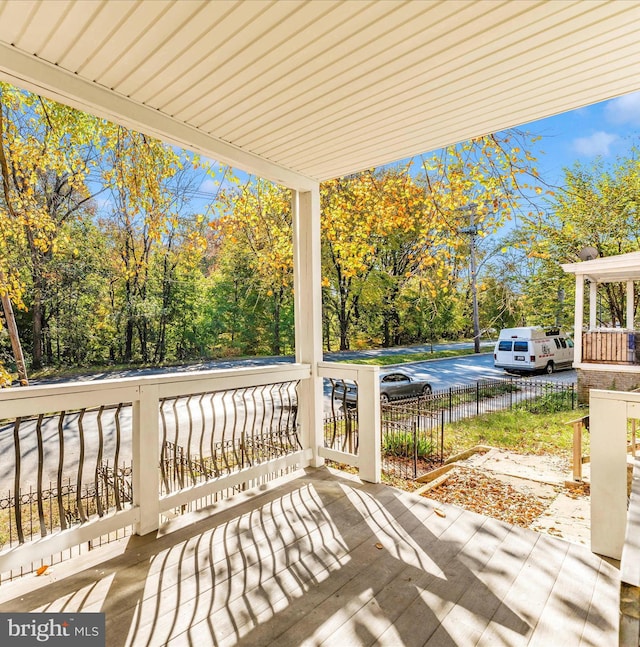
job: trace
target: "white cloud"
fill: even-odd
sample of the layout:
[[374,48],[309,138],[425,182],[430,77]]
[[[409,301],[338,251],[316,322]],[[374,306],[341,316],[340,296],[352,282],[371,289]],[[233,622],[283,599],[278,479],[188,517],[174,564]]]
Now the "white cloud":
[[609,122],[617,124],[628,124],[640,126],[640,91],[611,100],[605,107],[605,117]]
[[602,131],[598,131],[589,136],[577,138],[573,140],[573,147],[579,154],[590,157],[595,156],[609,156],[611,145],[619,139],[618,135]]
[[198,191],[206,193],[214,193],[218,190],[218,185],[217,181],[210,177],[208,177],[203,180],[198,189]]

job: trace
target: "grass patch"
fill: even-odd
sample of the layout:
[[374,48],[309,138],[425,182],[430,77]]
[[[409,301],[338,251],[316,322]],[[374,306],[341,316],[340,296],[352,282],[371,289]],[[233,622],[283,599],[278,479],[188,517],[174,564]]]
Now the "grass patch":
[[[551,454],[568,456],[572,450],[573,436],[573,427],[567,423],[587,413],[586,409],[546,413],[535,413],[524,410],[515,410],[487,414],[449,424],[445,428],[445,455],[449,456],[480,444],[492,446],[527,454]],[[586,432],[583,436],[583,454],[589,454],[589,436]]]
[[[348,363],[383,366],[436,359],[448,358],[475,354],[473,348],[467,349],[436,350],[432,352],[412,352],[384,355],[376,357],[346,360],[341,360]],[[480,352],[490,352],[486,349]]]

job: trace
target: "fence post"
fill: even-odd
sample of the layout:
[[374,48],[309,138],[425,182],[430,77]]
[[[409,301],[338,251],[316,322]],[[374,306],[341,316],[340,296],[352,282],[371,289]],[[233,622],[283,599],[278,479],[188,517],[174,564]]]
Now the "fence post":
[[413,478],[416,479],[417,477],[417,460],[418,456],[417,437],[417,425],[415,419],[412,423],[413,445]]
[[480,404],[480,382],[476,380],[476,415],[479,416]]
[[440,463],[444,462],[443,461],[443,454],[444,438],[445,418],[444,414],[444,410],[443,409],[441,419],[440,442]]
[[139,519],[135,527],[135,534],[144,535],[159,529],[159,459],[160,455],[159,430],[159,401],[157,385],[150,384],[139,387],[139,400],[132,403],[132,440],[133,470],[132,478],[133,486],[133,505],[139,508]]
[[452,387],[450,387],[449,390],[449,421],[451,424],[452,420],[452,407],[453,409],[452,402]]

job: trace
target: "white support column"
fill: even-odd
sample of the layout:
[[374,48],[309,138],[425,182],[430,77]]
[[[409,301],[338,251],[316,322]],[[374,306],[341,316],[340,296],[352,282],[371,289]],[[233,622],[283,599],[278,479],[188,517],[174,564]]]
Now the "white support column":
[[140,516],[134,532],[139,535],[144,535],[159,529],[159,499],[160,495],[159,482],[160,449],[159,430],[159,402],[157,385],[146,385],[140,387],[140,399],[133,403],[132,422],[133,445],[132,449],[133,467],[133,505],[139,507]]
[[302,192],[292,191],[292,208],[294,240],[294,293],[295,315],[295,353],[297,362],[311,365],[311,378],[300,383],[298,397],[298,417],[301,429],[301,441],[304,448],[310,447],[313,451],[312,466],[317,467],[324,463],[324,459],[319,456],[318,450],[323,444],[323,382],[318,373],[318,363],[322,361],[322,315],[320,225],[320,198],[318,185],[314,190]]
[[576,273],[575,298],[575,316],[574,339],[574,365],[582,361],[582,334],[583,322],[584,300],[584,276]]
[[591,548],[592,552],[620,560],[624,543],[627,515],[627,470],[626,466],[627,448],[627,403],[621,400],[617,401],[613,393],[594,390],[590,391],[590,416],[591,494]]
[[358,452],[360,460],[359,469],[359,475],[362,480],[373,483],[379,483],[381,479],[381,435],[380,400],[379,367],[359,367],[358,376]]
[[634,281],[627,281],[626,286],[626,328],[629,330],[634,330]]
[[598,285],[595,281],[591,280],[589,287],[589,330],[595,330],[597,327],[597,293]]

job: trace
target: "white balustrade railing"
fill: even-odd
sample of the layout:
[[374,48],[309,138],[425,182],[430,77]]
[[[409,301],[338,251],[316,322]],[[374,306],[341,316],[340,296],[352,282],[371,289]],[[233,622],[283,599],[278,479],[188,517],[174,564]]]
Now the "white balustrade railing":
[[[248,484],[262,477],[291,467],[308,465],[314,453],[312,447],[300,445],[298,433],[294,432],[297,444],[289,443],[286,452],[258,461],[252,460],[196,482],[192,482],[174,491],[162,493],[160,464],[163,453],[163,439],[167,440],[160,408],[166,399],[187,398],[187,410],[191,394],[232,394],[224,418],[235,414],[232,443],[243,448],[250,445],[253,430],[248,427],[256,426],[256,414],[239,413],[239,408],[247,404],[249,399],[232,395],[244,389],[284,383],[294,384],[311,378],[310,366],[302,364],[284,364],[270,366],[207,371],[185,374],[171,374],[0,390],[1,441],[8,445],[14,441],[25,451],[37,458],[35,467],[14,468],[16,476],[10,483],[20,489],[20,480],[37,478],[36,489],[41,492],[43,485],[42,466],[47,451],[61,454],[53,460],[63,464],[64,439],[69,433],[67,421],[74,417],[74,432],[80,431],[79,453],[80,475],[85,448],[99,446],[98,457],[105,445],[101,416],[106,408],[116,407],[119,414],[123,405],[131,405],[131,417],[122,433],[130,444],[132,471],[132,501],[116,510],[89,519],[65,529],[45,534],[46,528],[36,538],[0,551],[0,573],[7,572],[132,525],[138,535],[158,530],[162,514],[193,501],[197,501],[224,490]],[[83,431],[82,421],[85,410],[90,410],[98,425]],[[252,396],[252,406],[265,409],[264,393],[260,392],[259,397]],[[43,432],[43,419],[52,420],[52,411],[57,422]],[[274,438],[272,431],[263,429],[268,424],[261,420],[263,438]],[[188,415],[189,444],[194,422],[189,408]],[[53,450],[47,444],[55,441],[58,435],[61,443]],[[10,457],[5,447],[3,458],[5,466]],[[20,465],[21,458],[16,451],[16,464]],[[118,436],[121,430],[118,420]]]
[[321,446],[318,451],[321,456],[327,459],[357,467],[362,480],[375,483],[380,482],[381,474],[381,439],[379,367],[373,366],[327,362],[320,362],[318,366],[318,373],[320,377],[334,380],[348,380],[354,382],[357,386],[358,392],[357,403],[358,453],[345,452],[332,448]]

